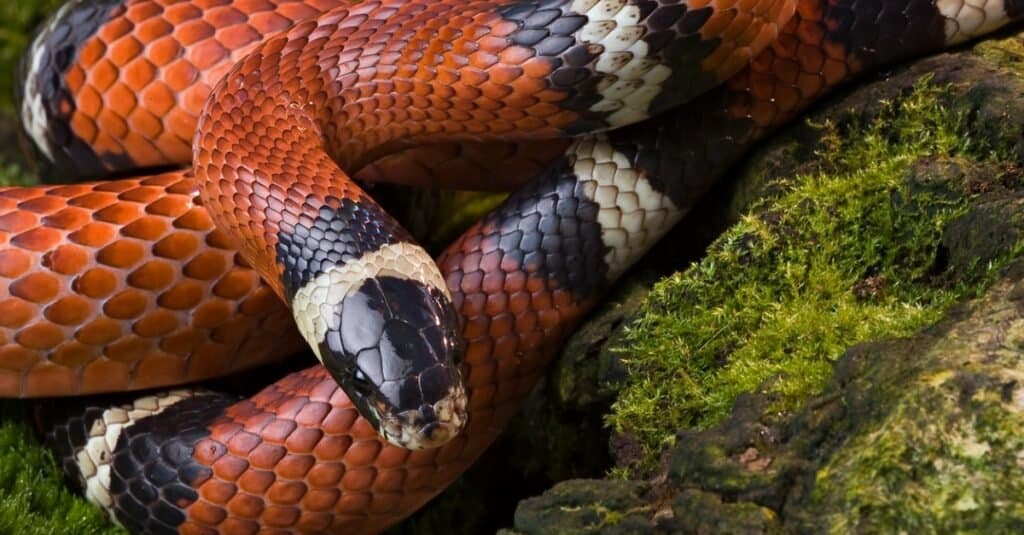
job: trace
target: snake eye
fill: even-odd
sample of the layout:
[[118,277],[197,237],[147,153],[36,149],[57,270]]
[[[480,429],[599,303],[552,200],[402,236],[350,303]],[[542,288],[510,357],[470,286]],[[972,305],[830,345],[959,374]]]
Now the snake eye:
[[372,385],[368,377],[361,368],[355,368],[353,375],[354,384],[357,391],[365,395],[369,393],[372,387]]

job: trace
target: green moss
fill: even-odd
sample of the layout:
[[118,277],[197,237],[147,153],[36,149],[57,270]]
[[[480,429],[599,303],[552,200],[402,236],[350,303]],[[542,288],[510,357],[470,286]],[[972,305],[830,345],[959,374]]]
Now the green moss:
[[825,467],[817,473],[811,511],[817,506],[834,513],[819,521],[838,531],[886,529],[895,526],[956,531],[983,527],[991,532],[1014,532],[1022,528],[1024,487],[1020,479],[1019,453],[1024,446],[1020,432],[1024,425],[1020,409],[999,399],[997,385],[961,407],[957,395],[962,393],[953,373],[947,379],[920,389],[913,385],[916,395],[913,401],[906,400],[870,434],[858,435]]
[[9,111],[13,108],[13,86],[17,64],[23,49],[28,43],[33,29],[51,12],[64,1],[62,0],[9,0],[0,3],[0,36],[0,110]]
[[630,376],[608,420],[617,432],[635,435],[646,455],[641,467],[651,468],[662,445],[680,428],[705,428],[721,421],[741,393],[763,391],[779,400],[773,410],[788,411],[821,390],[832,373],[832,362],[854,343],[875,338],[906,335],[939,319],[947,306],[977,292],[994,265],[973,266],[971,273],[957,273],[953,284],[935,274],[937,250],[945,224],[965,211],[966,201],[958,196],[915,191],[912,196],[903,178],[912,163],[926,154],[986,158],[1003,151],[979,143],[967,133],[964,117],[941,104],[943,91],[924,80],[908,96],[887,104],[871,124],[851,126],[842,136],[830,125],[823,125],[822,171],[790,179],[777,197],[764,202],[712,245],[704,261],[655,285],[619,349]]
[[570,480],[554,486],[548,494],[522,501],[516,511],[516,532],[563,534],[596,533],[619,534],[648,532],[650,528],[649,517],[652,507],[641,498],[645,488],[633,482],[604,480]]

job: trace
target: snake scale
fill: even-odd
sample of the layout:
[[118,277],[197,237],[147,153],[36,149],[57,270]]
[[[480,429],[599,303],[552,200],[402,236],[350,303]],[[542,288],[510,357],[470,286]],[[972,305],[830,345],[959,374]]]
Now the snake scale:
[[[190,388],[147,394],[123,405],[88,402],[60,415],[46,437],[86,496],[128,529],[138,533],[377,532],[400,521],[442,491],[497,437],[560,344],[615,280],[672,226],[758,140],[834,88],[870,70],[984,35],[1022,15],[1021,0],[442,0],[71,0],[46,22],[27,51],[20,73],[19,110],[42,174],[69,184],[0,189],[0,395],[18,397],[64,396],[181,385],[282,359],[310,347],[324,365],[288,375],[246,400]],[[503,190],[515,192],[432,261],[355,181]],[[109,175],[134,177],[76,183]]]

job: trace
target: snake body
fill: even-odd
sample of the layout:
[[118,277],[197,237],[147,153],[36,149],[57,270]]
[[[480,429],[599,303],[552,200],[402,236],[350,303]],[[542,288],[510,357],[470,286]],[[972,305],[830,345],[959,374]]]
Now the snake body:
[[[446,168],[411,144],[441,139],[448,154],[561,152],[547,168],[449,247],[436,261],[454,309],[460,315],[466,427],[439,447],[415,451],[387,443],[322,366],[291,374],[244,401],[192,389],[144,396],[126,405],[93,405],[63,419],[48,435],[74,480],[117,521],[136,532],[225,533],[379,531],[407,516],[442,490],[491,443],[525,397],[559,344],[613,281],[668,230],[753,143],[835,87],[868,70],[979,36],[1023,14],[1017,0],[852,0],[746,1],[560,0],[439,2],[366,1],[354,7],[333,2],[244,2],[198,2],[72,1],[41,32],[26,63],[22,107],[26,129],[55,174],[77,164],[81,176],[177,162],[188,155],[190,132],[196,126],[195,169],[112,182],[2,189],[0,274],[9,294],[1,303],[0,394],[11,396],[53,395],[141,388],[213,376],[282,357],[302,347],[278,294],[293,305],[307,284],[352,259],[313,269],[283,247],[341,213],[386,219],[341,170],[357,170],[370,180],[400,179],[404,170],[423,183]],[[405,248],[406,236],[396,230],[359,253]],[[521,178],[539,166],[476,161],[489,171],[505,170]],[[153,61],[168,37],[182,40],[174,62]],[[161,84],[186,90],[173,106],[156,97]],[[308,319],[300,334],[317,349],[316,322]],[[131,50],[148,57],[153,70],[133,65]],[[471,172],[455,171],[451,181],[471,186]],[[386,358],[379,369],[359,369],[389,380]],[[524,136],[554,139],[577,136],[573,141],[532,142]],[[395,254],[387,269],[408,272]],[[139,149],[133,140],[143,132],[154,134]],[[481,174],[482,188],[503,188]]]
[[[205,101],[193,143],[192,163],[201,203],[243,258],[291,308],[301,334],[360,411],[386,439],[402,447],[417,449],[440,446],[460,431],[466,420],[466,393],[457,364],[463,349],[451,296],[431,257],[343,171],[400,146],[432,140],[551,138],[627,125],[693,97],[730,75],[776,37],[779,25],[791,16],[795,0],[764,0],[730,12],[714,3],[694,10],[683,4],[641,7],[615,3],[555,1],[537,4],[506,2],[433,3],[398,0],[335,7],[267,39],[230,69]],[[25,120],[34,139],[44,138],[33,125],[43,122],[35,93],[26,90]],[[120,22],[147,24],[146,14],[127,8]],[[107,94],[117,101],[134,99],[124,86],[113,86]],[[71,7],[62,15],[67,29],[81,12]],[[160,34],[162,28],[149,24],[142,41]],[[41,71],[33,60],[28,80],[38,79]],[[73,108],[68,98],[49,109]],[[112,51],[108,58],[135,61]]]

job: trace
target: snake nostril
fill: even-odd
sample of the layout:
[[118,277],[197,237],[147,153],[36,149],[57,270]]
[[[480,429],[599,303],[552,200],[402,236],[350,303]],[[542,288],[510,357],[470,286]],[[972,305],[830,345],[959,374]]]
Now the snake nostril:
[[[419,411],[423,420],[427,422],[432,422],[436,422],[437,418],[437,415],[432,405],[424,404],[419,407]],[[428,425],[437,425],[434,423],[432,423]]]

